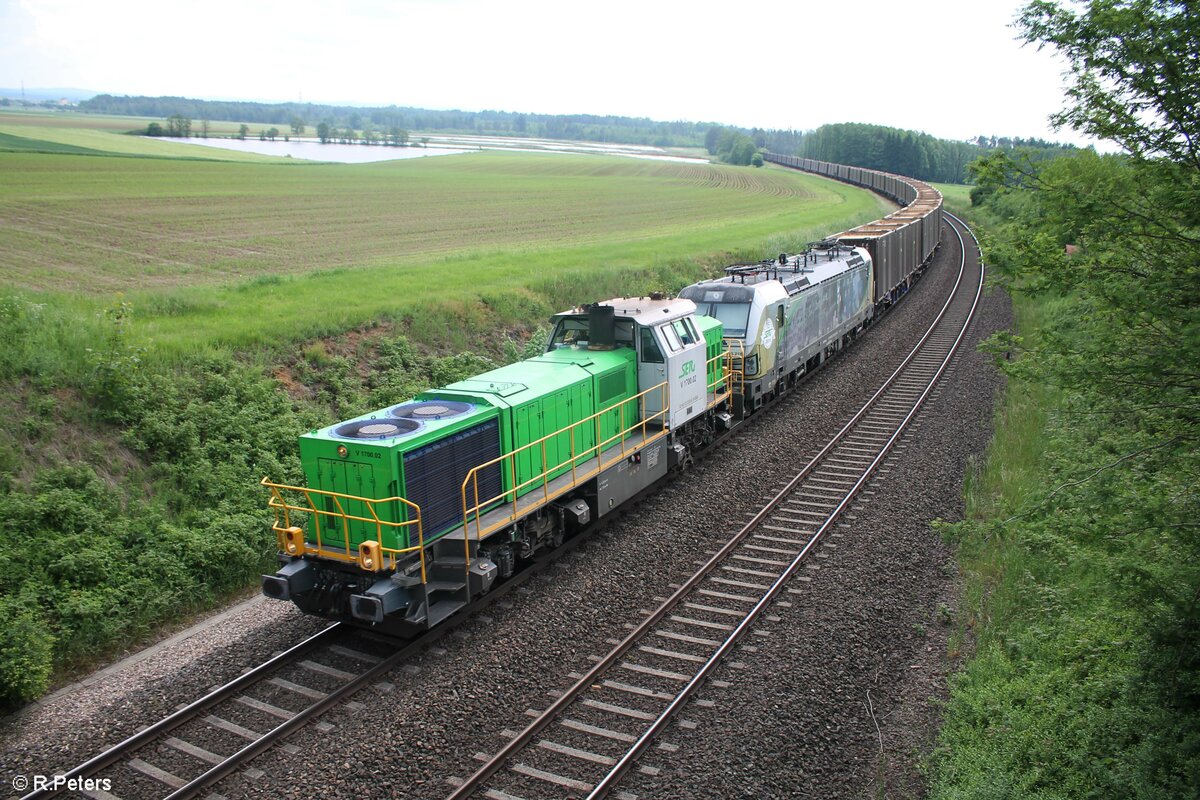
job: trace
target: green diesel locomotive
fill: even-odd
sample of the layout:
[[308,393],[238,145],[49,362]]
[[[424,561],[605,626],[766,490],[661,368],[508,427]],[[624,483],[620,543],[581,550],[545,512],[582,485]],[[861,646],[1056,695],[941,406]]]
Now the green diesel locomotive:
[[729,410],[735,380],[717,320],[696,313],[692,301],[654,297],[616,299],[558,314],[545,353],[420,395],[413,400],[305,434],[299,442],[306,487],[262,482],[270,489],[282,564],[276,574],[262,577],[265,595],[292,602],[310,614],[370,623],[405,636],[435,625],[512,573],[518,563],[613,510],[690,459],[692,452],[733,422]]

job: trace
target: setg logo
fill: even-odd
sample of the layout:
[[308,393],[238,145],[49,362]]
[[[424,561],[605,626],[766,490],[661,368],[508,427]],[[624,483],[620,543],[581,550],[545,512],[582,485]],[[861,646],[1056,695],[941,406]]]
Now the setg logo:
[[678,380],[682,380],[688,376],[695,374],[695,361],[688,361],[683,364],[680,375],[678,376]]

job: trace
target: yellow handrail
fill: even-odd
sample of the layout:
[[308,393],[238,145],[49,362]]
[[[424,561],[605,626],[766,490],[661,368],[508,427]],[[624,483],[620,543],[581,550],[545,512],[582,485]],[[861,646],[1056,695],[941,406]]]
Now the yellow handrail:
[[[569,466],[572,476],[572,486],[595,473],[602,466],[603,452],[611,446],[620,446],[619,457],[623,458],[626,454],[625,442],[629,435],[641,429],[642,446],[666,434],[669,407],[666,381],[630,397],[622,400],[592,415],[482,464],[478,465],[468,472],[462,484],[462,500],[464,527],[464,541],[468,540],[471,522],[474,518],[476,539],[482,538],[482,509],[511,498],[512,512],[509,517],[498,525],[514,521],[519,515],[517,502],[524,490],[540,482],[542,486],[542,504],[549,502],[550,474]],[[479,475],[484,469],[506,463],[515,485],[491,498],[481,499],[479,493]],[[517,477],[516,457],[535,447],[541,447],[542,472],[516,484]],[[653,392],[658,392],[661,410],[649,416],[639,412],[640,421],[626,426],[626,408],[635,402],[640,409],[644,409],[647,397]],[[569,434],[569,456],[553,466],[548,464],[547,442],[565,433]],[[595,424],[595,445],[576,453],[575,430],[589,423]],[[601,418],[615,411],[619,414],[618,432],[602,440]],[[598,465],[581,477],[577,471],[578,461],[592,458],[594,453]],[[648,425],[656,420],[660,421],[658,434],[650,435],[647,431]],[[468,500],[469,492],[474,501],[473,507]]]
[[[267,506],[272,509],[275,519],[272,529],[275,534],[281,551],[298,556],[310,554],[325,558],[347,562],[359,562],[359,555],[350,545],[350,521],[357,521],[374,525],[380,553],[388,558],[386,568],[395,569],[399,556],[415,552],[420,554],[422,584],[426,582],[426,568],[421,511],[418,505],[402,497],[375,499],[324,490],[275,483],[264,477],[260,484],[270,490],[271,496]],[[315,546],[308,544],[307,537],[292,549],[288,547],[287,532],[293,529],[291,512],[303,512],[313,515]],[[415,527],[417,544],[406,548],[385,547],[381,537],[385,528],[396,530]],[[322,540],[321,517],[341,519],[343,550],[329,549]],[[399,502],[409,509],[408,521],[396,522],[381,519],[376,510],[377,504]],[[371,516],[367,517],[347,513],[343,505],[345,500],[362,502]],[[313,499],[313,495],[332,499],[337,511],[321,509]],[[289,501],[285,497],[284,492],[304,496],[304,505]],[[377,564],[375,570],[385,568],[385,564]]]
[[726,359],[725,369],[728,374],[731,383],[730,388],[732,394],[736,383],[736,393],[741,393],[744,386],[745,344],[743,340],[734,338],[726,338],[722,340],[726,348],[725,352],[722,357]]
[[[707,361],[706,372],[718,361],[723,361],[722,368],[715,379],[708,383],[707,389],[714,396],[709,405],[710,409],[732,396],[735,377],[739,386],[742,382],[742,370],[733,368],[733,357],[728,349],[722,352]],[[719,393],[715,390],[724,383],[724,391]]]

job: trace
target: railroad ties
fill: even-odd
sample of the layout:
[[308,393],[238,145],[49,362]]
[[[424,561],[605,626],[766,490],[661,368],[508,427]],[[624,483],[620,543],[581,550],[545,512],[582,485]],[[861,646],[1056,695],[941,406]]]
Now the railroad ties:
[[[640,623],[626,623],[630,633],[606,655],[590,657],[595,665],[586,673],[572,673],[573,687],[555,695],[548,708],[527,710],[531,722],[523,731],[505,730],[506,743],[494,754],[476,754],[482,765],[470,778],[452,778],[450,800],[478,797],[502,800],[555,797],[572,798],[612,796],[626,800],[637,798],[614,787],[643,757],[671,721],[687,728],[692,723],[677,716],[699,687],[712,680],[709,676],[782,591],[812,566],[808,557],[820,547],[833,549],[834,527],[883,464],[953,359],[978,304],[984,269],[973,247],[967,254],[960,221],[947,216],[964,255],[955,289],[926,335],[872,398],[796,477],[765,501],[764,506],[730,540],[654,610],[642,610]],[[659,753],[669,753],[674,745],[658,743]],[[643,763],[639,770],[654,775],[657,768]]]
[[[311,722],[322,732],[332,732],[333,726],[316,718],[337,703],[353,708],[352,694],[373,683],[385,687],[378,679],[412,651],[412,646],[397,649],[397,642],[336,623],[185,707],[65,774],[66,778],[109,779],[110,790],[84,789],[80,793],[95,800],[113,800],[117,791],[142,797],[190,798],[239,769],[250,780],[262,775],[247,763],[300,727]],[[58,792],[48,790],[27,795],[25,800],[55,796]],[[294,754],[299,749],[287,743],[278,746]]]

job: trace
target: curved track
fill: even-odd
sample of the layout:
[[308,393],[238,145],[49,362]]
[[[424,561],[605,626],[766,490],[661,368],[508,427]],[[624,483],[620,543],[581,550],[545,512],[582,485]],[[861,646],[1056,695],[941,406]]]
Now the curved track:
[[919,411],[954,358],[972,320],[982,292],[984,270],[977,247],[965,243],[963,222],[947,213],[949,234],[957,238],[961,251],[958,280],[943,308],[920,342],[866,404],[802,470],[731,538],[725,546],[637,626],[590,670],[502,748],[456,788],[449,800],[478,796],[502,800],[527,797],[605,797],[783,589],[873,476]]
[[[521,780],[539,783],[533,796],[544,797],[548,787],[570,796],[606,794],[767,606],[875,472],[944,371],[970,321],[983,277],[974,248],[962,261],[955,291],[924,338],[878,392],[813,460],[684,585],[652,613],[590,671],[451,796],[522,797]],[[447,624],[406,645],[336,623],[66,773],[63,779],[105,778],[140,797],[186,798],[198,795],[323,714],[381,678],[454,627]],[[506,594],[546,564],[540,563],[464,610],[460,618]],[[556,721],[565,735],[534,742],[536,735]],[[30,792],[23,800],[54,797],[68,789]],[[83,797],[112,798],[106,791],[83,791]],[[530,757],[519,763],[511,759],[527,747]]]

